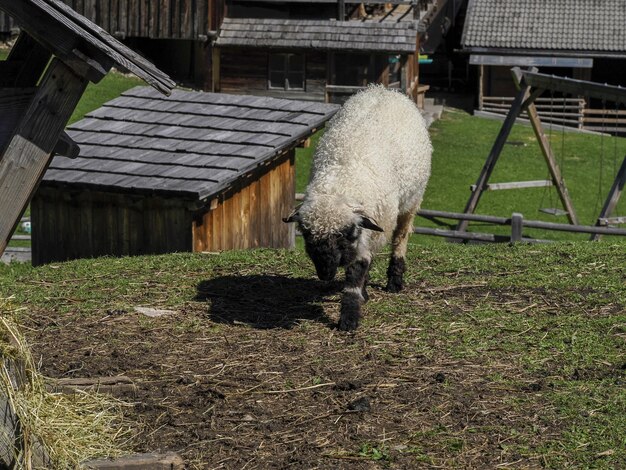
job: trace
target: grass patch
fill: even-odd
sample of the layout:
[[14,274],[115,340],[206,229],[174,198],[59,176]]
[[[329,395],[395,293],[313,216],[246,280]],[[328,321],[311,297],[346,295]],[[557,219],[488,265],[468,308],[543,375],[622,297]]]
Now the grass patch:
[[[333,330],[338,314],[338,291],[318,281],[303,251],[254,250],[209,255],[185,254],[135,258],[82,260],[34,268],[23,265],[0,266],[0,296],[12,295],[27,308],[21,316],[36,344],[45,372],[53,377],[78,368],[80,374],[128,374],[138,383],[146,407],[128,418],[149,424],[140,437],[140,450],[165,441],[180,450],[180,432],[192,438],[182,453],[191,462],[213,462],[197,443],[207,439],[217,443],[212,455],[242,454],[243,462],[255,458],[260,465],[281,466],[282,456],[293,455],[293,439],[303,439],[310,444],[298,446],[297,457],[306,466],[327,466],[353,459],[403,467],[488,468],[517,461],[519,466],[618,468],[625,466],[626,356],[626,256],[621,243],[561,243],[550,246],[513,246],[409,245],[407,289],[397,296],[383,292],[386,266],[382,258],[375,262],[363,324],[354,336]],[[166,320],[138,317],[132,310],[137,305],[170,309],[180,313]],[[372,410],[345,412],[350,402],[367,397]],[[253,451],[255,439],[269,439],[275,443],[271,453]],[[225,395],[228,401],[199,401],[197,393]],[[169,396],[167,408],[158,406],[162,392]],[[222,444],[231,430],[237,444]],[[246,417],[239,426],[231,424],[237,415]],[[206,420],[212,427],[197,427]]]

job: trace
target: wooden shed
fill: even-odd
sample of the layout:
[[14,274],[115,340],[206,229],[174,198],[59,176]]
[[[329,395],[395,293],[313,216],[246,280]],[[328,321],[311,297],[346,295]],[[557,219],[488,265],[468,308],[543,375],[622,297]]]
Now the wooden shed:
[[69,128],[67,132],[80,146],[80,156],[74,160],[54,158],[31,204],[33,264],[104,255],[133,255],[188,251],[211,251],[260,247],[293,247],[295,234],[292,224],[285,224],[280,220],[293,209],[295,202],[294,164],[295,148],[302,144],[336,112],[338,106],[281,99],[175,90],[170,97],[165,97],[146,87],[138,87],[109,102]]

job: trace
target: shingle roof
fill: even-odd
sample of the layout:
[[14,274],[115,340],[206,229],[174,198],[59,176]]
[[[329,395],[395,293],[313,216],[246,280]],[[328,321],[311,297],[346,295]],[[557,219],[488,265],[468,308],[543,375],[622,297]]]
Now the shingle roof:
[[468,8],[462,41],[463,47],[467,49],[485,48],[572,51],[585,51],[600,53],[626,52],[626,0],[470,0]]
[[221,192],[237,180],[306,138],[323,125],[338,109],[337,105],[272,98],[184,91],[176,90],[167,98],[149,87],[137,87],[123,94],[69,127],[67,133],[80,145],[80,156],[73,160],[58,156],[54,158],[41,184],[65,184],[96,189],[156,194],[181,197],[192,200],[203,200]]
[[350,50],[395,53],[407,53],[415,52],[417,31],[417,23],[413,21],[391,22],[370,22],[323,20],[292,20],[237,18],[225,18],[222,25],[216,42],[217,46],[225,46],[338,50]]

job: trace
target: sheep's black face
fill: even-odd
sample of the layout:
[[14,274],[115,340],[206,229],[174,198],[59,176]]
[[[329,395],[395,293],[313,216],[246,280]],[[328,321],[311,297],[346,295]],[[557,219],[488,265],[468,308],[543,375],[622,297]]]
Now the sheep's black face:
[[306,229],[302,229],[305,242],[306,251],[313,262],[315,266],[317,274],[320,280],[327,281],[333,280],[339,267],[347,266],[353,263],[357,256],[357,241],[361,231],[360,227],[353,225],[346,228],[339,233],[334,233],[324,237],[313,237]]

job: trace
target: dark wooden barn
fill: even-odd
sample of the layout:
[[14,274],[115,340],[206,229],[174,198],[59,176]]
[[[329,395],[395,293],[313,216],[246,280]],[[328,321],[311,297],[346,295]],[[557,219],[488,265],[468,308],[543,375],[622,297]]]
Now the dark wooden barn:
[[280,220],[295,207],[294,160],[296,146],[301,145],[334,114],[338,107],[333,105],[269,98],[175,90],[168,99],[145,87],[139,87],[106,104],[69,128],[67,132],[81,146],[80,156],[74,160],[54,158],[31,204],[33,235],[33,264],[84,257],[132,255],[187,251],[211,251],[260,247],[293,247],[294,228]]
[[[546,2],[542,0],[519,0],[508,2],[497,0],[469,0],[462,41],[463,51],[470,54],[470,63],[475,65],[478,74],[477,107],[479,114],[493,113],[503,115],[507,113],[517,91],[510,73],[511,67],[537,67],[542,72],[584,80],[623,86],[626,81],[626,3],[622,0],[575,0]],[[586,100],[582,97],[569,97],[565,102],[557,97],[544,95],[535,103],[543,120],[593,130],[602,130],[602,126],[626,128],[626,110],[605,109],[599,100]]]
[[213,91],[287,97],[330,102],[342,102],[350,95],[370,83],[381,83],[387,86],[404,90],[419,103],[425,89],[419,87],[418,72],[418,59],[421,43],[428,43],[428,48],[435,48],[452,21],[445,15],[456,15],[459,7],[448,9],[447,4],[462,5],[462,1],[454,2],[429,0],[425,1],[361,2],[348,0],[307,2],[297,1],[248,1],[230,0],[213,51]]

